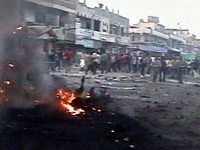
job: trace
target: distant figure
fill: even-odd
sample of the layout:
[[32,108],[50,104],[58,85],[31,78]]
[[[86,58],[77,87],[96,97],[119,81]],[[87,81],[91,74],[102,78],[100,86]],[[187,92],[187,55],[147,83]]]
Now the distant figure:
[[132,65],[133,73],[136,73],[138,69],[138,57],[137,56],[133,56],[132,59]]
[[144,58],[146,59],[144,59],[146,66],[146,72],[147,76],[150,76],[151,68],[152,59],[149,54]]
[[145,69],[146,67],[145,56],[142,56],[141,60],[140,58],[140,62],[141,74],[140,76],[143,77],[145,76]]
[[157,77],[157,76],[159,72],[160,66],[161,68],[161,64],[157,56],[152,62],[151,65],[153,72],[153,81],[155,84]]
[[178,81],[179,83],[183,83],[183,72],[185,68],[187,65],[185,61],[184,62],[182,58],[178,58],[180,59],[177,61],[178,71]]
[[122,54],[119,56],[119,60],[120,70],[121,72],[125,72],[126,70],[126,55]]
[[199,76],[199,71],[200,65],[199,60],[197,58],[194,60],[195,61],[191,63],[192,69],[192,71],[194,78],[199,78],[200,74]]
[[105,53],[104,52],[101,56],[100,63],[101,72],[102,74],[107,73],[108,69],[108,63],[109,59],[107,54]]
[[114,71],[112,72],[117,72],[117,58],[116,54],[113,54],[111,57],[111,61],[110,70]]
[[85,73],[87,76],[88,72],[89,71],[90,71],[94,74],[96,74],[96,69],[94,65],[94,61],[95,59],[92,54],[87,54],[85,57],[86,70]]
[[67,49],[63,54],[63,65],[65,69],[66,74],[67,72],[71,72],[72,58],[72,53],[70,49]]
[[165,82],[166,70],[166,65],[167,65],[165,60],[163,56],[162,55],[160,62],[161,66],[160,67],[159,73],[160,71],[160,77],[159,81],[161,82]]
[[173,59],[169,61],[169,65],[170,69],[171,78],[176,78],[177,70],[177,61],[174,57]]

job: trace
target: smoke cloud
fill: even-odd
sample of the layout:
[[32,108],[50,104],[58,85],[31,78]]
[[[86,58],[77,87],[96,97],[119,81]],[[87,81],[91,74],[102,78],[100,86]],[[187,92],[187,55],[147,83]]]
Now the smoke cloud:
[[4,99],[5,103],[0,104],[0,108],[2,107],[7,108],[5,107],[27,108],[34,107],[36,101],[40,101],[45,103],[49,103],[53,102],[53,87],[51,77],[47,73],[47,68],[44,62],[45,55],[43,52],[43,41],[38,39],[35,37],[28,37],[27,31],[24,26],[23,29],[15,30],[17,26],[21,25],[20,19],[19,10],[18,8],[22,6],[20,0],[1,0],[0,3],[0,70],[0,87],[5,90],[4,95]]

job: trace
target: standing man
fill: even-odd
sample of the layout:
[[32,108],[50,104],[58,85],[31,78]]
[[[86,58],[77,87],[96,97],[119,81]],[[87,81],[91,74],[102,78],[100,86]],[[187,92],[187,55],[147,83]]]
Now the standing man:
[[67,72],[71,72],[72,58],[72,53],[70,49],[67,49],[63,54],[63,65],[65,69],[66,74]]
[[166,65],[167,65],[165,60],[164,57],[165,56],[162,56],[160,62],[161,66],[160,67],[159,73],[160,71],[160,77],[159,81],[161,82],[165,82],[166,70]]
[[138,57],[137,56],[133,56],[132,59],[132,65],[133,73],[136,73],[138,69]]
[[153,81],[155,84],[157,77],[157,76],[159,72],[159,70],[161,66],[161,64],[158,58],[159,57],[154,57],[156,58],[152,61],[151,65],[153,72]]
[[151,60],[150,54],[148,54],[145,59],[146,67],[147,68],[146,71],[147,76],[150,76],[151,68],[152,58]]
[[142,56],[142,58],[140,60],[141,74],[140,76],[143,77],[145,76],[145,69],[146,67],[145,56]]
[[187,65],[185,61],[182,61],[184,60],[180,57],[178,61],[177,60],[178,74],[178,82],[182,84],[183,82],[183,72],[185,68]]
[[170,69],[171,78],[176,78],[177,72],[177,60],[174,58],[172,58],[169,63]]

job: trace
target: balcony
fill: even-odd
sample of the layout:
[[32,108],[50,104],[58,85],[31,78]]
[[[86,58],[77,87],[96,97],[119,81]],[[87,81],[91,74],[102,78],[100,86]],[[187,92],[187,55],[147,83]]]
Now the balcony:
[[58,39],[59,40],[64,41],[68,41],[74,43],[75,41],[75,31],[74,30],[76,29],[72,28],[71,29],[69,28],[60,27],[58,28],[53,29],[54,33],[57,35]]
[[76,13],[76,4],[75,2],[71,2],[60,0],[27,0],[25,1],[33,3],[47,7],[53,8],[68,12],[72,13]]

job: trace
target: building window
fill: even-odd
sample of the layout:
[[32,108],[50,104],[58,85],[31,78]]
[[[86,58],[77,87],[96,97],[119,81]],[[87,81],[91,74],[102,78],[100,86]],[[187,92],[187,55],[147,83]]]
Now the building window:
[[121,28],[121,36],[124,36],[124,28]]
[[96,20],[94,20],[94,30],[96,31],[100,31],[100,21]]
[[86,22],[86,27],[84,28],[88,29],[91,29],[91,23],[90,22]]
[[105,32],[109,31],[108,30],[108,25],[105,23],[103,23],[102,31]]
[[135,37],[136,36],[132,35],[132,41],[135,41]]

